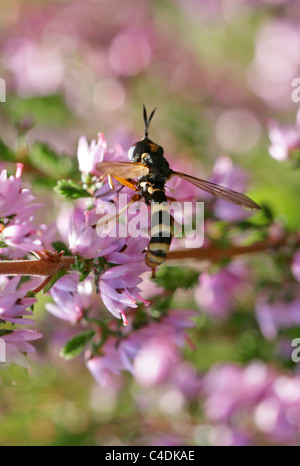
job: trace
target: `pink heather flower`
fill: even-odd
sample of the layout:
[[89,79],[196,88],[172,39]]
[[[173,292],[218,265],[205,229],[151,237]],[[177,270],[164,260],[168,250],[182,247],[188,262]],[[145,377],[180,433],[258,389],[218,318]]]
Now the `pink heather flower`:
[[142,301],[147,305],[148,303],[139,294],[140,291],[138,287],[142,280],[139,275],[140,275],[148,269],[145,265],[133,264],[123,265],[113,267],[102,274],[99,281],[99,285],[101,297],[104,304],[110,312],[118,318],[122,318],[122,313],[126,307],[137,308],[137,301]]
[[28,252],[37,250],[42,249],[42,242],[38,234],[38,230],[32,225],[21,224],[19,223],[17,224],[11,224],[3,229],[2,233],[5,242],[9,247],[16,248],[20,250]]
[[14,76],[18,91],[21,95],[26,96],[46,95],[55,93],[61,83],[64,73],[64,63],[58,48],[56,51],[53,47],[46,46],[31,40],[26,39],[26,37],[22,37],[22,39],[9,42],[4,54],[4,60],[7,67]]
[[210,432],[209,437],[209,444],[213,446],[252,446],[253,442],[251,441],[251,437],[248,432],[240,432],[224,424],[219,424],[221,425],[214,426]]
[[276,373],[273,369],[262,363],[254,362],[243,368],[233,364],[218,365],[212,368],[204,378],[203,387],[206,400],[205,405],[206,416],[220,427],[227,426],[234,429],[251,425],[255,426],[258,431],[259,438],[265,436],[267,442],[282,443],[292,445],[298,443],[300,424],[300,377],[296,375],[283,375]]
[[27,220],[33,213],[40,204],[34,204],[33,202],[34,198],[28,189],[22,189],[21,186],[22,181],[21,180],[22,165],[18,163],[17,167],[16,176],[7,177],[7,171],[3,170],[0,174],[0,218],[6,218],[17,214],[19,221]]
[[[162,319],[157,323],[153,323],[136,331],[120,343],[119,348],[125,369],[133,373],[134,369],[134,363],[135,359],[145,344],[151,345],[151,341],[160,342],[168,342],[171,348],[182,347],[186,342],[186,329],[194,327],[194,323],[191,318],[198,314],[194,311],[190,310],[171,310],[169,315]],[[158,366],[162,370],[164,366]],[[157,371],[154,378],[158,375]]]
[[272,157],[278,161],[282,161],[286,160],[291,157],[293,150],[300,150],[300,112],[298,112],[295,126],[284,126],[275,121],[271,121],[269,124],[269,136],[271,144],[269,148],[269,152]]
[[298,290],[294,295],[292,299],[286,300],[280,299],[274,302],[269,302],[267,295],[263,294],[259,297],[256,306],[256,315],[261,331],[265,338],[272,339],[276,337],[279,329],[282,328],[286,328],[300,325],[300,294]]
[[0,320],[6,322],[10,322],[16,324],[24,324],[22,325],[30,324],[28,325],[35,324],[33,320],[24,318],[24,316],[31,316],[32,312],[26,309],[31,307],[37,300],[34,298],[26,298],[27,289],[17,289],[20,281],[20,277],[15,277],[10,280],[4,276],[0,283]]
[[296,279],[300,282],[300,250],[297,250],[295,254],[293,260],[292,267],[291,265],[292,271]]
[[202,378],[199,374],[194,366],[190,363],[181,359],[173,368],[173,371],[170,378],[170,385],[177,387],[181,392],[186,399],[192,399],[199,398],[199,394],[202,393]]
[[230,422],[234,415],[247,406],[250,410],[254,408],[259,401],[263,399],[270,386],[274,381],[274,374],[264,364],[256,362],[251,364],[245,368],[233,364],[217,365],[210,370],[203,380],[203,388],[206,395],[205,410],[207,417],[213,421],[224,422]]
[[103,161],[104,155],[107,150],[107,144],[103,134],[99,133],[98,139],[97,143],[94,139],[89,145],[87,140],[85,136],[82,136],[79,141],[78,147],[78,151],[77,155],[79,164],[79,170],[84,174],[95,173],[97,164]]
[[199,276],[199,285],[196,291],[195,297],[200,309],[202,309],[212,317],[225,318],[229,316],[234,311],[235,297],[236,293],[241,290],[245,282],[246,270],[243,265],[235,263],[219,270],[218,272],[211,274],[204,272]]
[[35,349],[29,342],[39,339],[44,335],[34,330],[20,329],[15,329],[11,334],[5,335],[1,337],[5,342],[6,360],[8,364],[16,363],[17,364],[29,368],[29,363],[26,357],[21,353],[34,353]]
[[79,283],[79,276],[76,272],[63,277],[51,288],[50,293],[55,303],[47,303],[46,308],[50,313],[62,320],[75,324],[83,318],[85,311],[90,310],[93,305],[93,288],[92,281],[88,278],[81,283]]
[[112,67],[119,75],[130,76],[136,75],[143,71],[148,67],[151,57],[151,46],[145,35],[145,27],[140,31],[131,31],[129,30],[121,33],[114,38],[108,52],[108,56],[109,62]]
[[254,412],[254,420],[257,428],[273,442],[293,445],[298,444],[300,424],[300,377],[292,375],[277,375],[276,379],[266,396],[258,404]]
[[126,246],[125,250],[121,245],[120,250],[122,247],[122,252],[118,252],[118,251],[106,253],[107,258],[109,262],[122,265],[122,264],[137,263],[143,263],[144,259],[144,252],[148,243],[149,243],[149,239],[145,239],[141,238],[137,240],[138,238],[128,237],[125,244]]
[[105,344],[102,349],[102,355],[93,357],[87,362],[87,366],[93,376],[99,385],[106,387],[108,386],[110,387],[116,384],[120,386],[120,374],[124,367],[123,363],[120,356],[116,339],[110,338]]
[[[86,211],[84,214],[77,210],[74,216],[70,217],[69,230],[69,234],[68,236],[70,248],[73,254],[79,254],[82,256],[90,259],[98,257],[102,257],[121,248],[120,244],[121,241],[115,238],[111,238],[108,236],[102,238],[98,236],[96,228],[92,228],[91,224],[92,224],[91,220],[93,216],[93,211]],[[95,217],[94,222],[98,221]]]
[[[253,91],[262,99],[273,108],[290,109],[292,102],[291,97],[292,89],[291,85],[298,73],[300,62],[300,58],[298,53],[300,42],[298,21],[293,19],[294,14],[291,10],[290,17],[284,15],[274,16],[271,20],[263,22],[255,38],[255,52],[253,61],[248,71],[248,81]],[[285,147],[279,141],[278,148],[278,152],[274,147],[274,153],[276,159],[283,160]]]
[[180,357],[177,348],[163,335],[158,336],[146,341],[141,348],[136,357],[133,364],[133,374],[136,380],[143,386],[152,386],[160,383],[168,377],[173,370],[175,365],[179,362]]
[[[122,370],[128,371],[134,374],[139,382],[145,385],[152,385],[157,384],[163,381],[170,375],[181,384],[183,380],[180,382],[177,374],[171,375],[176,369],[175,361],[179,360],[178,346],[182,346],[186,340],[185,330],[195,324],[189,319],[197,314],[193,311],[187,310],[172,310],[168,316],[157,323],[153,323],[147,326],[135,331],[120,341],[114,337],[106,341],[102,348],[102,355],[97,356],[90,359],[87,365],[92,374],[100,385],[108,385],[112,384],[116,377],[119,378]],[[189,390],[192,392],[196,384],[194,375],[191,387],[189,384]]]
[[[230,158],[226,156],[223,156],[218,158],[214,167],[211,181],[224,186],[235,191],[243,193],[247,189],[248,183],[248,176],[246,172],[235,166]],[[222,220],[231,222],[244,220],[251,215],[251,211],[239,206],[227,202],[220,199],[215,199],[214,209],[215,215]]]

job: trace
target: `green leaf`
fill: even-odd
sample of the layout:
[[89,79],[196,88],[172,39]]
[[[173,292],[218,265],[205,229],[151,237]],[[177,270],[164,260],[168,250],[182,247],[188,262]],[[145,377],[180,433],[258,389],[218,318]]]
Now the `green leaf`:
[[45,286],[45,287],[43,291],[44,294],[50,291],[50,290],[56,282],[66,274],[67,274],[67,272],[63,270],[62,270],[58,272],[51,278],[50,282]]
[[11,334],[13,332],[12,330],[4,329],[0,329],[0,337]]
[[91,194],[80,186],[75,182],[71,180],[60,180],[54,188],[57,193],[69,199],[71,199],[75,200],[80,198],[84,198],[91,197]]
[[52,243],[52,247],[54,248],[56,252],[61,253],[59,252],[64,251],[64,256],[72,256],[72,254],[69,249],[67,245],[63,242],[59,241],[56,241]]
[[35,144],[31,146],[30,150],[27,157],[29,162],[40,172],[57,180],[58,179],[67,174],[69,174],[72,168],[72,160],[67,156],[63,154],[57,154],[54,149],[53,149],[44,143],[40,142],[36,142]]
[[11,149],[1,140],[0,141],[0,158],[1,160],[10,161],[16,161],[16,156],[15,152]]
[[60,352],[60,356],[67,360],[71,360],[82,352],[87,344],[89,343],[94,336],[96,332],[92,330],[87,330],[89,331],[85,331],[78,334],[67,342]]
[[198,282],[199,272],[193,270],[189,270],[185,268],[173,267],[163,267],[158,273],[156,279],[157,284],[165,289],[174,292],[178,288],[182,288],[186,289],[192,287]]

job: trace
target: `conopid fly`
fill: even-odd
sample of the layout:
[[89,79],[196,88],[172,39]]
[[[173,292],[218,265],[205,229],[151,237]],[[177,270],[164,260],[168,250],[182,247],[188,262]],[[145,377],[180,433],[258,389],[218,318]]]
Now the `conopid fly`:
[[145,260],[147,265],[152,269],[154,277],[156,268],[164,262],[168,253],[172,239],[172,223],[168,206],[168,199],[165,193],[165,185],[172,177],[177,176],[191,183],[197,187],[217,197],[234,204],[254,210],[261,210],[260,206],[245,195],[224,187],[183,173],[177,172],[171,169],[168,162],[164,157],[164,151],[162,147],[152,141],[148,138],[149,126],[155,112],[154,109],[148,118],[145,106],[143,112],[145,127],[144,137],[130,148],[128,154],[130,162],[102,162],[96,167],[103,177],[108,176],[111,186],[113,178],[136,192],[127,207],[132,203],[137,201],[143,198],[147,204],[152,206],[151,228],[151,236]]

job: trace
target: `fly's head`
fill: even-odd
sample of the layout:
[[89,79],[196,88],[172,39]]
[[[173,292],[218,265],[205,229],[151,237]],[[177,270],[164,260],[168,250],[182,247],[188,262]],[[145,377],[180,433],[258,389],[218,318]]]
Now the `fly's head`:
[[129,160],[132,162],[138,163],[151,164],[152,159],[158,159],[164,155],[164,151],[162,147],[152,141],[148,138],[149,126],[154,114],[156,109],[152,111],[148,119],[147,112],[145,106],[143,106],[143,116],[145,125],[145,129],[144,138],[136,143],[130,148],[128,152]]
[[140,163],[146,163],[144,164],[151,163],[152,158],[163,157],[164,153],[163,148],[152,141],[147,137],[146,137],[131,146],[128,152],[128,157],[131,162]]

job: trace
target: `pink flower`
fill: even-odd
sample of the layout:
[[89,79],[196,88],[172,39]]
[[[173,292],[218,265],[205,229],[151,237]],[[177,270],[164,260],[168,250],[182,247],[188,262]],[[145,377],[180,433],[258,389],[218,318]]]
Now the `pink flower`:
[[148,340],[146,340],[134,360],[133,369],[133,374],[136,380],[143,386],[152,386],[160,383],[166,379],[174,369],[174,367],[178,364],[180,357],[177,348],[163,334]]
[[49,303],[46,304],[46,309],[52,314],[65,321],[75,324],[83,318],[85,311],[89,310],[94,304],[92,299],[93,295],[93,288],[91,280],[88,278],[83,282],[79,284],[79,276],[76,272],[63,277],[51,288],[50,292],[55,304]]
[[275,159],[279,161],[287,160],[291,156],[293,151],[300,149],[300,112],[298,112],[295,126],[284,126],[275,121],[271,121],[269,124],[269,136],[271,143],[269,150],[270,155]]
[[28,40],[24,37],[19,40],[11,41],[5,52],[4,58],[7,67],[13,74],[17,85],[18,91],[22,96],[31,96],[52,94],[56,92],[62,80],[64,72],[64,63],[58,48],[56,51],[53,47],[41,46],[38,42]]
[[269,297],[264,293],[259,296],[256,306],[256,315],[262,334],[268,339],[272,339],[276,337],[277,333],[280,328],[286,328],[300,325],[300,292],[298,291],[293,292],[293,296],[286,299],[279,298],[273,302],[269,302]]
[[100,133],[97,142],[93,139],[89,146],[86,136],[82,136],[79,141],[78,147],[78,151],[77,155],[79,164],[79,170],[84,174],[95,173],[97,164],[103,161],[104,155],[107,150],[107,144],[105,139],[102,133]]
[[104,304],[110,312],[118,318],[122,318],[122,313],[126,307],[134,308],[138,307],[137,301],[142,301],[146,304],[148,304],[139,294],[140,291],[138,285],[143,281],[139,276],[148,269],[145,265],[133,264],[129,264],[127,265],[122,265],[113,267],[102,274],[99,281],[99,285],[101,297]]
[[[257,429],[260,443],[263,437],[267,443],[271,442],[282,443],[292,445],[298,443],[300,423],[300,377],[296,375],[285,375],[279,374],[263,363],[255,362],[245,367],[240,367],[233,364],[217,365],[210,370],[203,380],[203,386],[205,398],[205,410],[207,418],[217,424],[217,429],[225,431],[229,428],[239,432],[244,428],[250,425]],[[214,443],[219,444],[217,438]]]
[[297,250],[294,256],[293,261],[291,268],[294,275],[297,280],[300,281],[300,250]]
[[28,220],[33,213],[40,204],[34,204],[33,202],[34,198],[28,189],[21,189],[21,180],[22,166],[21,164],[17,164],[16,176],[7,177],[7,171],[5,170],[0,173],[0,218],[5,218],[18,215],[19,221]]
[[206,395],[205,409],[207,417],[213,421],[226,422],[230,422],[234,415],[247,406],[248,410],[255,407],[258,402],[263,399],[270,386],[274,380],[274,374],[265,366],[261,363],[251,363],[246,369],[233,364],[218,365],[214,367],[209,372],[204,378],[203,383],[203,388]]
[[35,353],[35,348],[28,341],[34,341],[41,338],[42,334],[34,330],[20,329],[15,329],[11,334],[5,335],[1,337],[5,342],[6,361],[8,364],[15,363],[25,367],[29,367],[29,363],[27,359],[23,353]]
[[[97,381],[101,385],[107,385],[114,384],[116,377],[120,382],[120,377],[121,371],[126,370],[131,372],[142,385],[150,386],[158,384],[171,377],[171,380],[178,381],[178,386],[184,384],[183,380],[179,381],[176,362],[181,360],[178,350],[178,346],[183,346],[186,340],[185,329],[195,325],[190,319],[197,314],[193,311],[187,310],[172,310],[169,315],[157,323],[153,323],[133,332],[125,338],[120,341],[114,337],[107,340],[101,348],[103,354],[91,358],[87,364],[88,367]],[[188,384],[190,393],[195,393],[194,389],[199,381],[196,382],[196,377],[194,373],[190,384]],[[185,375],[189,372],[185,368]]]
[[245,282],[245,278],[246,270],[241,264],[232,264],[221,269],[218,272],[211,274],[204,272],[199,276],[199,285],[196,291],[195,297],[199,307],[213,317],[222,318],[228,317],[234,311],[235,297],[236,293],[240,290]]
[[97,222],[99,217],[94,216],[94,211],[87,211],[83,214],[81,211],[77,210],[70,219],[68,237],[70,248],[73,254],[78,254],[89,259],[105,256],[121,248],[124,242],[117,238],[112,238],[109,236],[102,237],[98,235],[97,229],[92,227],[92,224]]
[[22,223],[14,224],[13,223],[3,229],[2,234],[4,237],[5,242],[9,247],[16,248],[28,252],[37,250],[42,249],[42,242],[37,228],[32,225],[27,225]]
[[[151,346],[152,340],[154,345],[159,344],[163,344],[163,342],[167,342],[169,346],[173,348],[172,352],[173,356],[168,353],[170,357],[175,357],[175,347],[182,347],[186,342],[186,329],[191,328],[195,325],[191,318],[198,314],[194,311],[190,310],[172,310],[168,315],[156,323],[153,323],[134,332],[128,338],[121,342],[119,347],[124,366],[128,371],[133,372],[134,370],[134,361],[144,345]],[[161,372],[165,366],[156,366],[158,367],[154,370],[153,381],[158,375],[158,368]]]
[[121,360],[116,339],[111,339],[106,342],[103,348],[101,356],[94,356],[87,362],[87,366],[93,376],[99,385],[104,386],[112,386],[116,384],[120,386],[120,374],[124,367],[122,360]]
[[126,31],[116,36],[113,40],[108,52],[108,56],[110,64],[112,67],[118,74],[126,76],[133,76],[143,71],[148,67],[151,56],[151,49],[150,44],[146,37],[145,36],[145,28],[140,31]]
[[35,324],[33,320],[24,318],[24,316],[31,316],[32,312],[26,309],[31,307],[37,300],[34,298],[26,298],[27,290],[21,289],[17,289],[20,281],[20,277],[15,277],[10,280],[3,277],[2,282],[2,286],[0,286],[0,320],[6,322],[10,322],[16,324],[30,325]]

